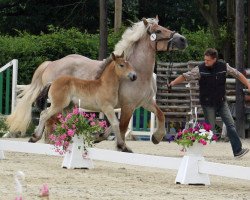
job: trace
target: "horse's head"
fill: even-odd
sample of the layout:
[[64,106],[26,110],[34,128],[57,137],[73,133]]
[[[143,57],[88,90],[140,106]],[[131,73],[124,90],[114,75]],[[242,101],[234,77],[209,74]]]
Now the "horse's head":
[[122,77],[132,80],[130,81],[135,81],[137,79],[137,75],[134,69],[127,60],[126,61],[124,57],[124,53],[123,51],[122,55],[118,56],[113,53],[112,54],[112,60],[114,61],[115,65],[115,70],[117,75],[121,78],[124,78]]
[[148,18],[150,19],[143,18],[142,20],[147,30],[147,32],[151,41],[151,46],[157,51],[165,51],[178,50],[182,50],[186,48],[187,46],[187,41],[185,37],[174,31],[172,31],[166,28],[159,25],[158,24],[158,16],[155,17],[157,18]]

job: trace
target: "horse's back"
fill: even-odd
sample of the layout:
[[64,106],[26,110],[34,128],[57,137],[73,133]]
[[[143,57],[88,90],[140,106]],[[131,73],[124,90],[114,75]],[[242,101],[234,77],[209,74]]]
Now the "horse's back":
[[68,75],[76,77],[83,79],[90,80],[95,79],[96,73],[98,71],[99,67],[104,61],[102,61],[94,60],[78,54],[72,54],[66,56],[62,58],[49,63],[46,69],[43,74],[43,83],[46,84],[49,82],[51,82],[62,75]]

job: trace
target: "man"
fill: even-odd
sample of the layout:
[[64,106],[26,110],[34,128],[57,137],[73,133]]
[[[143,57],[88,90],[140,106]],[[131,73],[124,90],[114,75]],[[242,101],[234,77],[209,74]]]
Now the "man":
[[225,124],[227,129],[227,133],[233,150],[234,157],[238,158],[243,156],[250,151],[246,148],[242,148],[242,144],[238,135],[236,131],[235,125],[227,103],[225,95],[226,93],[225,85],[226,83],[226,75],[228,74],[236,78],[242,82],[248,89],[250,92],[250,84],[243,74],[237,70],[231,67],[227,64],[218,60],[218,53],[216,49],[209,48],[205,51],[204,56],[204,62],[192,69],[192,70],[182,74],[170,83],[170,87],[181,83],[185,81],[195,80],[195,79],[199,80],[200,102],[204,113],[205,121],[211,125],[214,131],[215,126],[216,114],[218,113]]

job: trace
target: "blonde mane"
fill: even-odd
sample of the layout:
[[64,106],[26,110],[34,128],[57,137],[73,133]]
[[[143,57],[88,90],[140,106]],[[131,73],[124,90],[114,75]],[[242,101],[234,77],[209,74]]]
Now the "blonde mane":
[[[127,29],[126,30],[122,36],[122,39],[116,44],[114,52],[117,55],[121,55],[122,52],[124,52],[125,57],[127,60],[132,53],[133,55],[133,49],[136,42],[146,34],[147,34],[147,28],[144,24],[143,21],[139,21],[141,22],[134,23],[132,27],[130,27]],[[154,18],[148,18],[147,21],[150,24],[148,25],[153,24],[155,23],[158,24],[158,20]]]
[[112,57],[110,55],[109,58],[108,56],[102,64],[101,64],[99,69],[96,74],[95,79],[99,79],[107,66],[113,61]]

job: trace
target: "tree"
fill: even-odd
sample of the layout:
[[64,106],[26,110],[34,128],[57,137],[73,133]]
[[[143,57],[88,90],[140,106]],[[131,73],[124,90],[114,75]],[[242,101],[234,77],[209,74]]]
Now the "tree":
[[211,0],[208,1],[208,4],[205,3],[204,0],[195,0],[199,8],[199,10],[204,18],[207,22],[216,40],[220,40],[219,25],[217,13],[217,1]]
[[[244,1],[240,0],[236,0],[236,51],[236,63],[237,69],[241,72],[245,71],[244,70]],[[238,79],[236,82],[236,97],[237,95],[236,102],[236,128],[238,132],[239,136],[240,136],[245,139],[245,119],[244,102],[243,85]]]
[[[194,0],[198,6],[201,13],[205,20],[206,20],[213,35],[218,44],[217,48],[218,48],[219,52],[223,55],[224,59],[231,64],[234,64],[234,49],[233,47],[235,35],[234,36],[235,24],[235,0],[227,0],[226,2],[222,0],[220,1],[209,0],[208,2],[203,0]],[[224,25],[225,29],[225,35],[222,35],[221,29]],[[226,13],[219,11],[226,9]],[[220,13],[219,17],[218,13]]]
[[100,25],[100,37],[99,54],[99,60],[106,58],[107,54],[107,39],[108,35],[107,26],[107,1],[105,0],[99,0],[100,10],[100,21],[99,19]]
[[117,32],[118,32],[121,26],[122,22],[122,0],[115,0],[115,17],[114,15],[115,20],[113,21],[115,21],[114,26],[114,31]]
[[247,36],[247,65],[249,69],[250,67],[250,3],[249,1],[247,2],[248,6],[248,21],[247,25],[248,27]]

